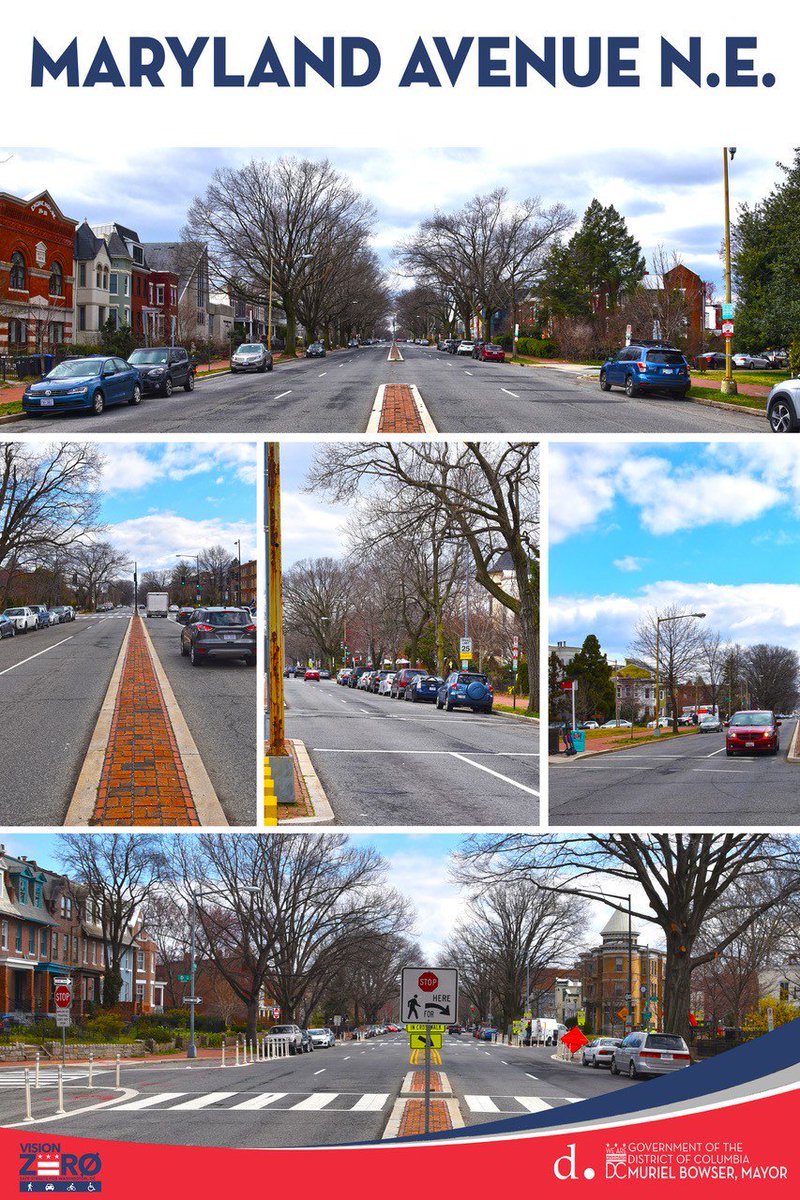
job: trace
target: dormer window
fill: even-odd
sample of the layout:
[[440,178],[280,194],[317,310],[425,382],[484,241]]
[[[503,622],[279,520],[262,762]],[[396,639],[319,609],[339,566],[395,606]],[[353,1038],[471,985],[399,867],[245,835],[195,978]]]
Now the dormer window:
[[21,876],[19,883],[19,904],[28,904],[28,880]]

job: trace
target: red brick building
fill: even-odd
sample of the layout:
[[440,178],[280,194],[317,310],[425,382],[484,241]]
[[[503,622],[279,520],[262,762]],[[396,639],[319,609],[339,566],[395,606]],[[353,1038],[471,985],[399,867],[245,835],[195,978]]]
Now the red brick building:
[[143,326],[142,331],[149,345],[172,345],[174,331],[177,327],[178,313],[178,298],[179,276],[174,272],[152,270],[147,279],[147,301],[142,313]]
[[0,192],[0,354],[10,353],[17,354],[52,352],[58,345],[73,342],[73,255],[76,221],[64,215],[48,192],[44,191],[30,200]]

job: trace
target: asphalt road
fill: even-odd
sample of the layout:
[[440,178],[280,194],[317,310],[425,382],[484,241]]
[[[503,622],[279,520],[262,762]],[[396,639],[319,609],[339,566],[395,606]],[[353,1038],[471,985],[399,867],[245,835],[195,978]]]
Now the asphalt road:
[[[37,1093],[33,1124],[24,1126],[26,1137],[33,1133],[183,1145],[265,1148],[339,1144],[380,1139],[410,1066],[407,1036],[396,1034],[361,1042],[347,1042],[310,1054],[237,1068],[180,1061],[163,1065],[123,1066],[120,1085],[131,1093],[120,1100],[97,1105],[99,1088],[113,1086],[113,1069],[95,1069],[95,1092],[85,1098],[88,1111],[57,1120],[45,1120],[46,1100]],[[604,1071],[593,1071],[552,1061],[553,1048],[520,1049],[482,1043],[466,1036],[446,1039],[441,1062],[466,1123],[473,1125],[561,1106],[635,1084]],[[19,1081],[3,1087],[0,1073],[0,1123],[7,1125],[21,1120],[24,1102]],[[67,1108],[76,1108],[85,1082],[80,1069],[70,1069]],[[52,1082],[48,1093],[55,1109]]]
[[768,432],[767,423],[747,416],[660,396],[629,399],[620,390],[602,394],[596,381],[583,380],[555,368],[523,368],[510,364],[484,363],[424,347],[400,344],[403,362],[388,363],[389,344],[331,353],[324,359],[298,359],[276,364],[273,373],[216,377],[199,382],[194,393],[175,392],[170,399],[148,396],[137,409],[124,405],[108,409],[100,418],[70,415],[19,422],[25,432],[62,433],[174,432],[188,434],[207,432],[244,433],[364,433],[379,385],[389,383],[416,384],[439,432],[456,434],[471,433],[668,433]]
[[539,817],[538,725],[526,719],[473,713],[469,710],[437,711],[434,704],[412,704],[337,685],[333,680],[316,682],[285,679],[287,737],[303,740],[340,825],[537,825]]
[[59,825],[63,822],[127,627],[130,613],[89,616],[0,642],[0,825]]
[[620,826],[672,827],[745,826],[796,826],[800,809],[800,764],[790,764],[785,757],[794,731],[794,721],[784,721],[781,730],[781,752],[775,757],[767,755],[726,757],[723,734],[691,735],[608,755],[549,762],[549,808],[551,824],[605,829]]
[[257,671],[240,661],[211,659],[199,669],[192,667],[189,658],[180,654],[180,627],[171,617],[167,619],[151,619],[146,622],[148,632],[203,761],[226,816],[231,824],[252,825],[256,823],[257,767]]

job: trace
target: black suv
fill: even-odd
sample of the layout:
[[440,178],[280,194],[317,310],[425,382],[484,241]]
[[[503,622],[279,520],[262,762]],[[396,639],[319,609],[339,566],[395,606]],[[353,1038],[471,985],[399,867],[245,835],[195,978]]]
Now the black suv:
[[186,392],[194,391],[195,381],[195,365],[191,362],[187,351],[180,347],[151,347],[134,350],[127,362],[138,370],[143,392],[147,394],[152,393],[170,397],[175,387],[183,387]]

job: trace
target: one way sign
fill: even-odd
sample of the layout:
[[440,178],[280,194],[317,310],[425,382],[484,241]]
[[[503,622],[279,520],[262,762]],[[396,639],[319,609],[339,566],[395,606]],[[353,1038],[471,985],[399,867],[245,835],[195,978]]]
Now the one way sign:
[[438,1025],[456,1022],[458,1012],[458,972],[454,969],[407,967],[402,972],[400,1017],[404,1024]]

